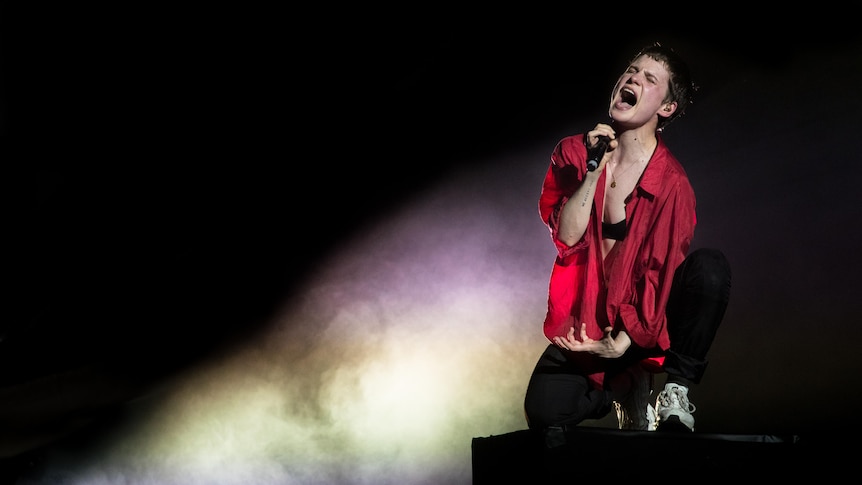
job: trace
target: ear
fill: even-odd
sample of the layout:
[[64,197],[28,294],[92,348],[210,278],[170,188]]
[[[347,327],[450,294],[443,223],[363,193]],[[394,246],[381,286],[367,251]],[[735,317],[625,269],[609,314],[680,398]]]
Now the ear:
[[670,117],[676,110],[679,105],[675,102],[668,102],[670,103],[665,103],[662,107],[658,112],[659,116],[666,118]]

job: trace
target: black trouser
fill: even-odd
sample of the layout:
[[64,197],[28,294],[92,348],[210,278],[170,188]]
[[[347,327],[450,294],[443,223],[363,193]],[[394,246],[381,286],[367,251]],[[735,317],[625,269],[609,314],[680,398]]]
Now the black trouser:
[[[714,249],[699,249],[689,254],[676,270],[667,307],[668,329],[671,345],[665,355],[664,370],[668,375],[667,381],[689,385],[700,382],[708,362],[706,357],[724,315],[729,299],[731,276],[730,266],[722,252]],[[575,354],[563,351],[552,343],[544,351],[532,373],[525,397],[525,413],[530,428],[542,428],[555,425],[576,424],[586,419],[598,419],[609,413],[614,398],[610,392],[593,388],[586,377],[595,370],[571,359]],[[610,361],[616,365],[606,369],[612,372],[632,364],[643,356],[628,352],[622,359]]]

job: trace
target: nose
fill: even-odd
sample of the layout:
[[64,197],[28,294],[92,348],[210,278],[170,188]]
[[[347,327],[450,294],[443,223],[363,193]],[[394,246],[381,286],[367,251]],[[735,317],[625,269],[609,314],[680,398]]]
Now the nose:
[[629,78],[627,82],[628,83],[636,84],[640,84],[642,82],[643,76],[640,71],[630,74]]

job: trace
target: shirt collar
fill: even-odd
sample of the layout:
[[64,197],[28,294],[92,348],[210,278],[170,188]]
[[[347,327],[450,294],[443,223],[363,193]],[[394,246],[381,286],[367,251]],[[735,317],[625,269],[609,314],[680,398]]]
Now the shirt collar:
[[656,133],[657,143],[656,148],[638,184],[638,189],[643,191],[648,195],[653,197],[660,192],[663,181],[663,174],[665,173],[669,160],[673,156],[660,135]]

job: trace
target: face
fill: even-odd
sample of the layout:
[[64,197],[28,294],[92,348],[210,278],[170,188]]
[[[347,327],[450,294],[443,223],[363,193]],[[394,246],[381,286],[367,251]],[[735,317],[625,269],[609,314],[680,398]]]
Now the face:
[[676,103],[665,103],[665,98],[668,93],[669,74],[665,67],[662,63],[647,56],[639,56],[619,78],[611,94],[609,114],[618,124],[631,127],[646,125],[658,115],[666,117],[671,115],[676,108]]

